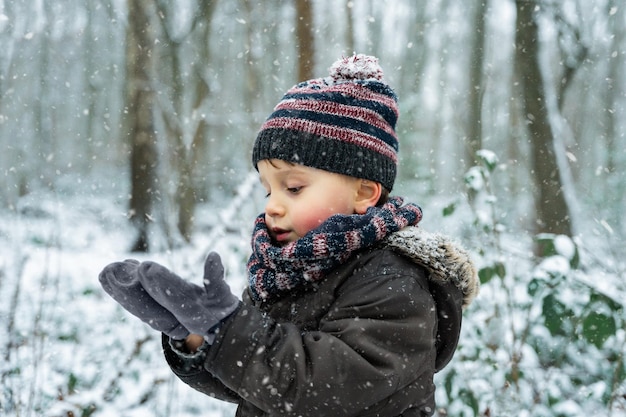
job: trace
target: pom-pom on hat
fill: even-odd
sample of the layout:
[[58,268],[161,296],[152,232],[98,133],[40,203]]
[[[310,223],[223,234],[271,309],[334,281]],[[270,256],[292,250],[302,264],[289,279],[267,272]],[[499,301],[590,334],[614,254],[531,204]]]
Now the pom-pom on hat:
[[261,159],[278,159],[328,171],[378,182],[390,192],[393,187],[397,169],[398,140],[394,129],[399,115],[396,94],[384,81],[384,75],[377,58],[360,54],[338,60],[330,68],[330,76],[301,82],[288,90],[261,128],[254,145],[252,158],[255,168]]

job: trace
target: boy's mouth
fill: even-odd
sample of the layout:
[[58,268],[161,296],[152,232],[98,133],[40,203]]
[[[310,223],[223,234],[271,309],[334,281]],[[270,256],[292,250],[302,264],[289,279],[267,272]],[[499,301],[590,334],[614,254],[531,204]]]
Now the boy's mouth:
[[272,234],[275,240],[279,243],[283,243],[287,242],[290,232],[291,231],[283,229],[281,228],[275,227],[271,229]]

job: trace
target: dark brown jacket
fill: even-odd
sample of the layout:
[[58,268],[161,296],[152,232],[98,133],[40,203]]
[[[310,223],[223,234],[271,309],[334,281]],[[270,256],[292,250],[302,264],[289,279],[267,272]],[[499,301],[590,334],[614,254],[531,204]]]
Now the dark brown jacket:
[[382,245],[359,253],[319,283],[271,304],[255,304],[245,292],[239,310],[225,321],[215,342],[196,355],[186,355],[174,348],[165,335],[163,344],[166,358],[172,369],[185,383],[205,394],[239,404],[237,416],[430,416],[435,411],[433,375],[451,360],[460,332],[462,308],[470,303],[478,289],[475,270],[466,253],[443,236],[429,234],[411,226],[395,234]]

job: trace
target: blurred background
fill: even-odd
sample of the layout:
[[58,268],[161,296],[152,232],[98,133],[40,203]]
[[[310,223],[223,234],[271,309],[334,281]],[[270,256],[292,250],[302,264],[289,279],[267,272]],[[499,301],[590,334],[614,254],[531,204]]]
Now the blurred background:
[[257,129],[285,91],[298,81],[328,75],[328,67],[338,58],[355,52],[376,55],[400,100],[401,168],[398,193],[415,195],[421,200],[450,195],[464,189],[463,175],[476,163],[476,151],[488,148],[499,157],[497,182],[506,223],[525,230],[575,233],[592,217],[606,221],[614,231],[624,232],[625,100],[625,15],[623,3],[614,0],[510,1],[289,1],[77,1],[5,1],[0,2],[0,130],[1,152],[0,205],[14,211],[19,198],[42,188],[56,190],[72,187],[78,177],[96,190],[112,184],[129,196],[129,209],[138,229],[137,248],[149,247],[146,214],[159,219],[152,224],[171,241],[192,239],[194,205],[233,190],[251,168],[248,157]]
[[[219,248],[229,266],[236,289],[245,287],[245,264],[252,221],[264,204],[249,157],[257,130],[287,89],[301,80],[326,76],[333,61],[354,52],[378,56],[387,81],[399,96],[400,171],[394,192],[424,206],[423,228],[453,234],[474,252],[481,271],[482,293],[467,317],[466,333],[453,364],[439,376],[439,415],[523,415],[542,416],[625,415],[624,316],[626,169],[626,5],[620,0],[441,0],[425,1],[403,0],[177,0],[0,0],[0,242],[0,291],[3,358],[0,410],[8,415],[197,415],[200,410],[216,409],[215,415],[231,415],[233,410],[197,397],[185,402],[164,366],[155,336],[128,318],[103,296],[94,278],[106,262],[129,256],[156,258],[181,272],[198,271],[207,248]],[[130,397],[117,380],[145,381],[144,396]]]

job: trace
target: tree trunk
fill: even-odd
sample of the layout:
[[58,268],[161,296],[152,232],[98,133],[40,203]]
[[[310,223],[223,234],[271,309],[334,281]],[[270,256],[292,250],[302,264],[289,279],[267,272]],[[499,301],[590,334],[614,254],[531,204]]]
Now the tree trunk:
[[[193,168],[189,159],[192,152],[185,143],[184,137],[183,124],[186,112],[183,105],[185,88],[181,72],[180,56],[181,52],[181,44],[168,36],[168,46],[171,57],[171,65],[172,101],[174,113],[164,117],[171,122],[167,123],[169,140],[172,149],[171,156],[178,175],[175,198],[174,199],[178,213],[177,228],[180,234],[186,242],[190,242],[193,225],[193,216],[195,209],[195,193],[193,181]],[[166,112],[171,110],[166,108]]]
[[[620,167],[624,166],[625,160],[623,148],[618,139],[623,136],[622,120],[623,110],[623,103],[626,67],[622,52],[611,55],[608,71],[608,86],[605,100],[606,106],[605,135],[605,155],[603,164],[608,181],[602,181],[603,195],[612,196],[610,207],[617,208],[608,210],[610,223],[619,227],[624,224],[623,209],[626,197],[626,184],[620,172]],[[618,6],[618,0],[610,0],[608,6],[608,10],[615,10],[614,14],[609,14],[609,25],[613,34],[610,51],[623,51],[626,44],[626,29],[622,23],[626,17],[626,11],[623,6]]]
[[[538,26],[534,14],[537,4],[535,0],[516,0],[517,15],[516,32],[516,60],[515,67],[518,72],[519,86],[522,93],[522,107],[530,138],[531,154],[531,174],[534,180],[533,189],[536,213],[535,233],[550,233],[572,235],[571,222],[569,211],[565,198],[555,151],[555,140],[554,133],[550,124],[545,86],[540,66],[540,55]],[[538,255],[543,255],[542,248],[537,248]]]
[[350,56],[352,54],[356,52],[355,42],[354,23],[354,18],[353,5],[352,0],[346,0],[345,5],[346,26],[345,33],[346,39],[345,43],[346,45],[346,56]]
[[193,233],[194,217],[198,191],[196,176],[200,153],[204,150],[208,125],[201,111],[210,92],[204,71],[209,61],[209,46],[210,22],[215,9],[216,1],[204,1],[200,7],[200,11],[193,21],[191,32],[197,28],[199,32],[199,54],[193,61],[192,68],[186,81],[191,85],[192,106],[190,119],[194,119],[193,115],[198,115],[195,121],[191,144],[187,145],[184,140],[184,133],[182,127],[186,111],[183,107],[185,91],[185,84],[181,73],[180,50],[181,41],[177,42],[170,37],[168,41],[172,46],[172,67],[173,99],[176,113],[173,117],[172,123],[168,123],[171,138],[173,141],[175,164],[177,168],[178,180],[176,195],[176,200],[178,212],[177,226],[178,230],[185,241],[190,242]]
[[478,163],[476,156],[477,152],[482,148],[482,116],[483,82],[483,69],[485,36],[485,15],[487,11],[487,0],[478,0],[475,7],[474,24],[474,33],[473,42],[470,60],[468,114],[468,139],[466,151],[466,160],[468,164],[475,165]]
[[128,22],[126,38],[126,76],[128,135],[131,148],[131,195],[130,206],[131,220],[137,229],[138,237],[132,248],[133,251],[149,251],[149,225],[156,183],[157,152],[153,110],[154,98],[154,93],[151,81],[153,76],[153,53],[152,48],[155,43],[153,29],[151,23],[151,0],[128,0]]
[[314,56],[314,34],[312,0],[296,0],[296,38],[298,53],[298,81],[305,81],[314,77],[314,65],[315,61]]
[[[243,91],[243,101],[242,105],[247,116],[246,119],[249,125],[249,132],[257,132],[262,120],[259,120],[258,115],[265,113],[266,109],[260,107],[260,99],[262,87],[262,82],[260,78],[260,70],[263,66],[262,59],[261,50],[258,46],[258,41],[253,25],[247,25],[246,30],[246,49],[248,50],[246,62],[244,69],[244,78],[246,81],[246,87]],[[259,20],[259,15],[264,13],[264,6],[252,0],[244,0],[244,4],[245,14],[247,21]],[[252,153],[253,142],[247,141],[245,151],[247,155]]]
[[[54,117],[54,113],[51,108],[52,96],[52,91],[50,79],[51,75],[51,45],[52,41],[49,36],[46,36],[44,30],[36,39],[40,46],[37,56],[39,60],[36,71],[41,80],[36,84],[38,89],[37,93],[38,99],[33,109],[35,117],[35,132],[37,135],[37,162],[34,168],[38,175],[30,177],[39,178],[40,184],[50,189],[53,189],[54,177],[55,131],[54,126],[55,122]],[[46,3],[45,8],[45,14],[50,13],[51,5]],[[29,194],[32,190],[28,189]],[[32,182],[28,179],[28,183]],[[48,26],[46,29],[50,30]]]
[[[607,107],[611,111],[606,111],[607,119],[605,124],[606,148],[606,159],[605,166],[608,173],[615,174],[622,161],[616,159],[619,154],[617,142],[616,138],[619,136],[619,121],[615,109],[619,108],[621,99],[623,96],[624,75],[626,67],[623,59],[619,59],[622,53],[616,54],[609,60],[609,71],[607,95],[605,100]],[[626,30],[622,23],[626,17],[626,12],[623,7],[617,6],[618,1],[613,0],[609,2],[609,8],[617,11],[609,17],[609,24],[613,35],[610,51],[624,51],[622,49],[626,39]],[[623,182],[619,185],[623,190],[624,185]],[[607,195],[611,191],[607,189]]]

